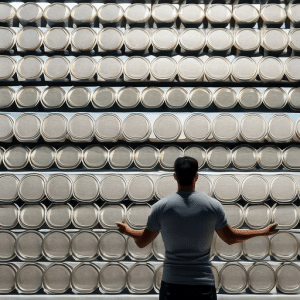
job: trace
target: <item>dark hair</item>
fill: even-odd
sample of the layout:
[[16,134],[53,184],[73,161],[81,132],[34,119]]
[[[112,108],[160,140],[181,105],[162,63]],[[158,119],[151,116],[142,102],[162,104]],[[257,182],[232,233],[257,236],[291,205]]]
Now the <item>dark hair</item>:
[[186,156],[184,157],[178,157],[175,161],[174,165],[175,169],[175,172],[177,176],[178,181],[181,186],[188,186],[192,185],[193,181],[194,178],[198,170],[198,161],[195,159],[191,157]]

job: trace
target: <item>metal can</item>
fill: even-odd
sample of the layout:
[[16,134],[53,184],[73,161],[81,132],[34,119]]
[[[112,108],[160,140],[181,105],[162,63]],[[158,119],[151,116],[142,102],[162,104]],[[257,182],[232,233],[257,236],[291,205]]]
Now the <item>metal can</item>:
[[43,92],[41,98],[41,103],[45,109],[54,109],[62,107],[66,100],[66,94],[65,90],[60,87],[51,86],[51,87],[46,88]]
[[47,30],[44,34],[44,43],[45,51],[63,51],[67,49],[69,45],[70,41],[70,35],[69,31],[65,28],[61,27],[54,27]]
[[213,186],[211,181],[208,176],[204,175],[199,175],[198,178],[197,183],[196,181],[195,189],[197,192],[201,192],[208,195],[208,196],[212,196],[213,192]]
[[73,214],[72,222],[75,227],[81,229],[88,229],[97,226],[98,222],[98,217],[99,207],[95,204],[87,204],[89,205],[83,204],[77,204],[74,209]]
[[1,142],[5,142],[9,143],[12,142],[12,139],[14,135],[14,123],[15,123],[14,119],[10,116],[6,114],[0,114],[0,121],[1,127],[0,140]]
[[154,183],[152,179],[148,175],[138,174],[140,175],[136,175],[131,178],[128,184],[128,196],[132,202],[146,202],[151,200],[154,196]]
[[76,86],[72,88],[67,92],[66,103],[69,108],[75,108],[73,109],[79,108],[83,108],[89,105],[89,104],[91,100],[91,93],[89,89],[85,87],[82,87]]
[[215,181],[213,190],[214,192],[214,196],[222,203],[228,203],[235,202],[240,198],[241,194],[241,185],[239,180],[235,176],[226,174],[226,175],[219,176]]
[[270,187],[268,181],[262,176],[257,174],[253,174],[248,176],[243,180],[242,185],[242,196],[244,200],[250,203],[263,203],[269,196],[270,191]]
[[105,203],[101,206],[99,214],[99,222],[101,226],[102,227],[106,229],[116,229],[119,227],[114,223],[117,222],[124,222],[127,210],[126,206],[124,204],[116,203],[108,204],[110,203]]
[[[186,53],[195,54],[199,55],[202,51],[206,44],[206,35],[204,31],[200,29],[196,28],[186,28],[181,31],[179,35],[179,44],[181,48],[180,51],[182,53]],[[181,7],[183,6],[182,4]]]
[[208,108],[211,104],[213,100],[212,93],[210,90],[210,89],[203,87],[195,87],[197,88],[193,88],[189,94],[189,102],[192,107],[198,109],[203,109]]
[[152,244],[153,249],[153,253],[156,259],[160,261],[164,260],[165,256],[165,248],[164,241],[163,241],[161,232],[159,232],[159,233],[153,241]]
[[3,86],[1,87],[0,88],[0,107],[1,109],[10,107],[11,106],[12,106],[15,101],[15,91],[11,88],[7,86]]
[[0,287],[1,293],[10,293],[15,290],[16,277],[16,273],[18,268],[13,264],[9,263],[10,264],[6,264],[0,263],[0,267],[1,281]]
[[270,140],[279,143],[284,143],[288,142],[292,140],[295,134],[295,126],[294,122],[288,115],[284,114],[274,114],[269,118],[268,125],[268,136]]
[[260,92],[255,88],[254,88],[248,87],[250,88],[245,88],[241,89],[237,96],[238,103],[245,109],[253,109],[257,108],[261,105],[262,101],[262,96]]
[[288,93],[288,103],[291,108],[295,110],[299,110],[300,109],[300,105],[299,98],[300,88],[291,88]]
[[298,185],[294,178],[292,176],[288,175],[277,175],[272,181],[270,187],[271,187],[270,191],[270,195],[272,199],[278,203],[288,203],[292,202],[297,198],[299,194],[299,190]]
[[281,149],[275,146],[263,146],[265,147],[261,147],[258,151],[258,163],[261,168],[270,170],[279,168],[282,163],[283,159],[283,154]]
[[159,52],[166,53],[170,53],[170,54],[174,51],[178,44],[178,35],[177,31],[171,28],[159,28],[152,32],[152,39],[153,53],[161,53]]
[[13,259],[16,255],[15,250],[16,236],[13,232],[6,230],[0,230],[0,236],[2,243],[1,241],[0,250],[0,260],[1,262],[5,261],[9,261]]
[[263,93],[263,102],[265,106],[269,109],[282,109],[287,103],[287,96],[286,92],[282,88],[276,87],[270,87],[272,88],[267,88]]
[[20,209],[19,218],[18,218],[20,226],[23,228],[28,229],[39,229],[45,222],[46,211],[46,207],[42,204],[23,204],[21,208]]
[[232,12],[229,6],[221,4],[214,4],[206,6],[206,18],[209,23],[213,25],[228,24],[230,21],[232,16]]
[[71,37],[71,45],[72,51],[76,52],[89,51],[93,50],[95,46],[97,41],[97,37],[96,33],[92,28],[86,27],[79,27],[72,32]]
[[66,203],[68,204],[52,204],[48,207],[47,211],[46,220],[46,224],[47,224],[49,228],[56,229],[63,229],[67,228],[71,224],[73,212],[73,208],[70,204]]
[[203,22],[205,15],[205,13],[201,6],[197,4],[181,4],[180,7],[178,14],[179,17],[181,22],[185,25],[199,25]]
[[82,158],[82,162],[85,168],[90,169],[99,169],[104,168],[108,161],[108,150],[106,147],[102,146],[95,145],[91,145],[86,147],[83,151]]
[[98,16],[100,24],[107,25],[115,25],[120,22],[123,18],[124,14],[124,11],[122,7],[116,3],[106,3],[99,8],[98,12]]
[[230,226],[234,228],[238,228],[242,226],[244,222],[245,217],[244,214],[244,209],[240,204],[236,203],[232,204],[221,204],[225,213],[227,221],[227,222]]
[[155,193],[157,198],[160,199],[164,198],[171,194],[175,193],[177,190],[177,183],[174,178],[173,175],[162,175],[156,180],[155,185]]
[[16,61],[12,58],[9,56],[4,55],[0,55],[0,62],[1,66],[3,66],[0,71],[0,80],[5,80],[11,78],[15,75],[16,71]]
[[45,145],[39,145],[31,149],[30,155],[30,159],[29,161],[32,168],[36,170],[37,169],[47,169],[51,167],[54,163],[55,162],[56,150],[53,146]]
[[138,261],[145,261],[149,260],[153,256],[152,243],[150,243],[146,246],[142,248],[140,248],[137,246],[135,241],[134,238],[130,237],[128,237],[126,241],[126,251],[128,256],[131,260]]
[[131,28],[126,30],[124,34],[125,53],[134,53],[147,54],[150,46],[151,44],[151,36],[148,29],[136,27],[135,28]]
[[280,229],[292,229],[296,227],[299,222],[299,211],[298,207],[294,204],[281,204],[275,203],[272,207],[272,222],[274,222],[278,223],[277,228]]
[[269,254],[270,248],[270,244],[268,236],[256,236],[256,237],[246,240],[242,242],[243,250],[243,254],[248,260],[252,260],[256,261],[265,259]]
[[300,151],[300,147],[298,146],[290,146],[286,148],[285,148],[283,152],[283,163],[286,168],[292,170],[298,170],[300,167],[299,159]]
[[266,136],[268,127],[265,119],[262,115],[258,114],[248,114],[244,116],[243,116],[240,122],[241,134],[241,136],[245,141],[253,143],[254,142],[263,142]]
[[172,146],[164,146],[164,147],[160,149],[160,154],[159,161],[160,165],[163,169],[170,170],[174,170],[174,166],[175,160],[179,157],[183,157],[184,155],[183,149],[175,145],[170,145]]
[[208,52],[212,54],[222,53],[225,55],[230,53],[231,52],[231,48],[233,45],[233,36],[232,32],[228,29],[220,28],[216,28],[214,29],[208,29],[206,33],[206,44],[208,48]]
[[22,59],[18,61],[17,69],[16,70],[18,75],[21,80],[36,80],[40,78],[42,76],[43,72],[43,60],[37,56],[32,55],[28,55],[21,58]]
[[10,229],[15,227],[18,223],[18,219],[20,210],[17,204],[6,204],[6,203],[0,205],[0,228],[3,229]]
[[76,114],[72,116],[68,122],[67,130],[69,135],[70,140],[74,142],[90,142],[93,140],[95,133],[95,122],[93,118],[90,114],[86,113],[76,113]]
[[232,162],[235,168],[242,170],[247,170],[255,168],[257,163],[257,150],[249,145],[245,144],[240,146],[235,147],[232,151]]
[[30,87],[26,86],[28,87],[23,87],[18,90],[16,94],[16,100],[15,98],[16,106],[19,108],[31,108],[35,107],[39,104],[41,96],[41,91],[36,87]]
[[184,153],[183,156],[188,156],[193,158],[197,160],[198,164],[198,169],[200,169],[204,166],[207,161],[207,151],[203,147],[196,145],[193,145],[189,146],[184,149]]
[[131,203],[127,208],[126,216],[126,220],[130,227],[135,229],[137,230],[146,228],[148,216],[150,215],[151,209],[151,205],[147,203]]
[[145,58],[141,56],[135,56],[127,59],[124,64],[124,80],[127,81],[145,81],[148,79],[150,72],[150,62]]
[[16,10],[11,4],[7,3],[1,3],[0,6],[1,15],[0,16],[0,22],[1,26],[7,26],[11,27],[13,26],[13,22],[15,18],[16,14]]
[[35,26],[40,27],[41,25],[41,20],[43,15],[43,11],[41,7],[37,4],[33,2],[29,2],[22,4],[18,9],[16,15],[19,21],[19,22],[23,27],[32,25]]
[[179,80],[182,81],[200,81],[203,79],[204,73],[204,65],[202,61],[199,58],[195,57],[184,57],[183,59],[182,57],[178,63],[178,72]]
[[231,151],[228,147],[220,146],[212,146],[214,147],[210,147],[207,151],[207,164],[209,168],[216,170],[222,170],[228,168],[232,161],[232,155]]
[[82,149],[76,146],[72,145],[64,145],[57,150],[56,159],[56,164],[59,169],[73,169],[77,168],[80,164],[82,160]]
[[100,184],[100,195],[103,200],[109,202],[121,202],[126,196],[128,191],[127,182],[123,176],[118,174],[114,175],[108,175],[103,178]]
[[237,24],[240,25],[249,25],[257,22],[260,16],[260,14],[258,10],[254,5],[250,4],[241,4],[237,5],[234,5],[233,7],[233,11],[232,16]]
[[212,263],[211,265],[211,269],[214,276],[215,286],[217,294],[218,293],[220,288],[220,282],[218,270]]
[[30,150],[28,147],[20,145],[13,145],[6,149],[3,155],[3,163],[5,167],[9,170],[16,170],[25,168],[29,161],[30,154]]
[[280,264],[280,265],[276,270],[276,288],[283,293],[288,294],[295,293],[299,293],[300,289],[299,281],[300,273],[300,268],[297,263],[289,262],[284,262]]
[[171,4],[166,3],[162,4],[154,4],[152,7],[152,12],[151,10],[152,17],[156,25],[160,26],[167,25],[173,25],[176,20],[178,16],[178,12],[177,8],[173,5]]
[[39,29],[35,27],[24,27],[17,33],[16,42],[17,50],[22,51],[34,51],[39,50],[39,49],[43,43],[43,32]]
[[120,29],[111,27],[107,27],[100,30],[97,37],[97,41],[100,53],[101,52],[112,51],[116,51],[120,52],[122,51],[117,51],[122,48],[124,40],[123,33]]
[[0,176],[0,202],[9,203],[14,202],[18,197],[18,190],[19,178],[13,174],[3,174],[1,175]]
[[125,11],[124,16],[126,20],[127,24],[132,25],[136,25],[134,26],[140,25],[144,25],[147,23],[151,16],[151,13],[149,8],[147,5],[140,3],[136,3],[128,6]]
[[103,81],[118,81],[123,74],[123,64],[122,60],[117,57],[113,56],[107,56],[100,59],[97,65],[97,68],[98,80]]
[[288,35],[284,30],[276,28],[269,28],[271,29],[267,29],[262,32],[262,40],[261,45],[264,49],[266,55],[280,53],[285,50],[288,45]]
[[225,261],[230,261],[239,259],[242,255],[242,245],[241,243],[237,243],[230,245],[229,245],[225,242],[218,236],[217,235],[214,245],[215,254],[222,260]]
[[82,55],[74,59],[71,63],[71,74],[74,78],[75,79],[80,81],[83,80],[92,80],[96,73],[96,64],[95,60],[91,57]]
[[152,109],[160,107],[164,104],[165,100],[165,94],[163,90],[161,88],[157,87],[149,87],[145,89],[144,89],[141,95],[141,104],[145,107],[149,109]]
[[14,48],[16,41],[16,34],[14,30],[10,28],[2,27],[0,27],[0,36],[1,40],[0,47],[0,51],[8,51]]
[[237,54],[250,53],[254,53],[259,49],[261,41],[260,37],[259,32],[254,29],[250,28],[245,28],[241,29],[237,29],[234,34],[235,35],[234,40],[234,45],[237,50]]
[[159,56],[161,57],[156,57],[151,63],[151,74],[153,78],[153,80],[160,81],[173,81],[175,78],[177,74],[178,70],[177,62],[171,57],[167,56]]
[[46,142],[63,142],[66,140],[67,136],[67,126],[68,120],[63,114],[55,113],[51,113],[45,117],[42,122],[41,127],[41,134],[43,138]]
[[240,133],[239,122],[233,115],[229,114],[218,114],[214,119],[212,123],[212,133],[215,139],[220,142],[232,142],[236,141]]
[[205,62],[205,67],[204,65],[206,79],[209,81],[227,81],[229,78],[231,74],[231,64],[228,59],[220,56],[215,56],[208,58]]
[[262,229],[270,224],[272,219],[271,210],[270,206],[265,203],[259,204],[254,204],[246,203],[248,204],[244,207],[245,217],[245,221],[248,226],[252,229]]
[[93,92],[91,102],[93,107],[97,109],[107,109],[111,107],[115,104],[116,98],[116,93],[114,89],[109,87],[99,87]]
[[294,25],[299,24],[300,20],[298,15],[299,11],[299,5],[297,4],[289,4],[286,8],[287,14],[288,19],[289,17],[290,22],[294,24]]
[[150,145],[142,145],[134,149],[134,163],[137,168],[144,170],[150,169],[154,169],[157,165],[159,160],[159,150],[155,147],[149,144]]
[[70,70],[70,63],[68,59],[66,57],[62,56],[52,56],[46,60],[44,67],[44,72],[45,80],[55,81],[59,80],[63,80],[67,78],[69,76]]
[[258,65],[259,71],[259,75],[260,79],[264,82],[273,81],[281,81],[284,75],[284,64],[279,58],[270,56],[268,57],[264,57],[259,60]]
[[261,8],[260,16],[264,24],[268,25],[277,24],[282,24],[285,20],[287,16],[286,13],[285,8],[283,7],[279,4],[269,4],[265,5],[262,5]]
[[54,174],[49,177],[47,181],[47,185],[45,191],[46,197],[52,202],[60,203],[61,202],[65,202],[69,200],[72,197],[73,193],[73,182],[71,178],[68,175],[64,174]]
[[213,98],[214,103],[218,108],[223,109],[230,109],[236,106],[237,104],[236,92],[231,88],[227,88],[223,87],[224,88],[218,88],[215,92]]
[[70,10],[68,6],[63,3],[52,3],[54,4],[49,4],[45,9],[43,15],[46,21],[49,26],[58,26],[67,27],[69,22],[70,12]]
[[19,116],[16,120],[14,126],[14,134],[17,140],[21,142],[37,142],[40,136],[40,130],[41,122],[40,118],[36,115],[31,113],[24,113]]
[[109,164],[112,169],[129,169],[133,162],[133,150],[132,148],[125,145],[118,145],[116,146],[115,146],[109,150],[108,159]]
[[289,39],[288,46],[292,48],[292,52],[297,52],[297,54],[300,50],[300,45],[299,41],[300,31],[299,29],[290,29],[289,32]]
[[121,135],[122,133],[122,120],[117,116],[119,115],[114,114],[110,113],[112,114],[102,114],[96,119],[95,124],[95,136],[98,141],[103,142],[112,141],[117,141]]
[[254,60],[250,57],[245,57],[241,56],[236,58],[232,61],[232,77],[233,81],[240,82],[244,82],[253,81],[256,79],[258,71],[257,64],[255,60]]
[[289,57],[285,62],[285,73],[288,80],[292,82],[296,82],[300,80],[300,74],[298,70],[298,69],[300,65],[300,61],[299,57]]
[[91,174],[86,174],[88,175],[82,174],[84,175],[80,175],[74,180],[73,191],[73,195],[76,200],[80,202],[92,202],[99,198],[99,181],[97,177]]
[[133,87],[123,87],[118,91],[117,96],[116,102],[119,107],[123,109],[129,109],[134,108],[139,105],[140,101],[141,101],[140,94],[139,90],[137,88]]
[[80,3],[76,5],[75,5],[71,11],[71,18],[73,22],[73,26],[75,27],[84,26],[94,27],[94,23],[97,15],[97,11],[95,7],[90,3]]

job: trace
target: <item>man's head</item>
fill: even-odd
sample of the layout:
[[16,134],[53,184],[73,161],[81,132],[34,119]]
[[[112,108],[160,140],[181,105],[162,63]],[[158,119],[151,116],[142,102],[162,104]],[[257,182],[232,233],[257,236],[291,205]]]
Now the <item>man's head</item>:
[[198,168],[198,161],[195,159],[191,157],[185,156],[186,157],[181,157],[177,158],[174,165],[175,169],[175,172],[174,177],[177,181],[180,186],[190,186],[194,185],[194,184],[198,178],[198,172],[197,174]]

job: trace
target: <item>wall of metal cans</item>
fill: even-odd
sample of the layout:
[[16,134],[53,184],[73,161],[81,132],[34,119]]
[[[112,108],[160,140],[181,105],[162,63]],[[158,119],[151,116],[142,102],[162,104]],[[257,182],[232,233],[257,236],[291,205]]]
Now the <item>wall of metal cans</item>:
[[123,0],[117,3],[27,2],[0,2],[0,299],[11,299],[19,294],[25,299],[61,298],[112,299],[157,299],[162,278],[165,249],[161,234],[145,248],[138,248],[133,239],[118,232],[115,222],[125,220],[133,229],[144,229],[153,203],[177,190],[172,175],[175,158],[186,155],[194,157],[199,161],[199,179],[195,188],[214,197],[222,203],[230,226],[237,228],[261,229],[276,221],[280,230],[276,235],[258,237],[229,246],[215,234],[211,252],[211,262],[219,299],[299,299],[300,287],[300,174],[300,86],[300,3],[291,1],[227,1],[192,3],[183,1],[132,3]]

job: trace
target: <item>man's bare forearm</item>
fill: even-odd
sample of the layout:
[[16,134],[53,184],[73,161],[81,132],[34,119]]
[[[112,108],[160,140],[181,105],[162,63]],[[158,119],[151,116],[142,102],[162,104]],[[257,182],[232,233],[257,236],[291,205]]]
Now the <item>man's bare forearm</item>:
[[126,232],[125,234],[135,239],[138,238],[139,238],[143,235],[144,231],[144,229],[142,230],[135,230],[129,227],[128,227]]
[[246,240],[250,239],[257,236],[262,236],[266,235],[266,230],[264,229],[255,230],[245,229],[240,229],[232,228],[233,235],[231,239],[233,242],[233,244],[236,243],[242,242]]

